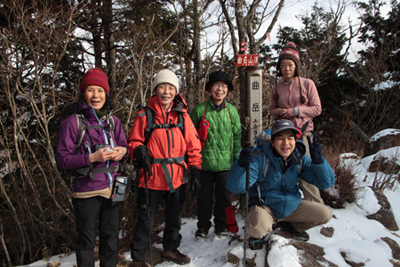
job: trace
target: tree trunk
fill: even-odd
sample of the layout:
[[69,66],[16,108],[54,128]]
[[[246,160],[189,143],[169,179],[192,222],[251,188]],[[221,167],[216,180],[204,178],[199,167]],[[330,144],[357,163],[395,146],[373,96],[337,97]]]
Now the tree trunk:
[[102,64],[102,47],[101,34],[98,25],[98,14],[99,8],[97,7],[101,5],[101,0],[92,0],[92,17],[89,22],[90,30],[92,34],[93,45],[95,60],[95,67],[101,68]]
[[110,92],[115,92],[116,86],[116,58],[114,30],[113,21],[112,4],[112,0],[104,0],[103,3],[102,13],[102,17],[104,28],[105,33],[104,38],[106,57],[106,61],[110,88]]

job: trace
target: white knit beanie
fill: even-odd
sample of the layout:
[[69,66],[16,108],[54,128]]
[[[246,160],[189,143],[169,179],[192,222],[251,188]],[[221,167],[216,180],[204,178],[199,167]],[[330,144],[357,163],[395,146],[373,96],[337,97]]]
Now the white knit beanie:
[[152,81],[151,88],[153,92],[154,90],[159,84],[166,83],[172,84],[176,88],[177,92],[178,95],[179,91],[179,84],[177,76],[176,77],[175,73],[168,69],[164,69],[160,71],[156,74],[156,75],[153,82]]

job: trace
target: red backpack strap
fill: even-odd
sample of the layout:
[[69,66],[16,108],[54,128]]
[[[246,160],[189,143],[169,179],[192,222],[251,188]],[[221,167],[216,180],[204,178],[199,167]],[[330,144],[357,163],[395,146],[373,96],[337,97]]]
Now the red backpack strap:
[[205,119],[205,116],[208,104],[208,100],[206,104],[206,105],[203,116],[203,119]]

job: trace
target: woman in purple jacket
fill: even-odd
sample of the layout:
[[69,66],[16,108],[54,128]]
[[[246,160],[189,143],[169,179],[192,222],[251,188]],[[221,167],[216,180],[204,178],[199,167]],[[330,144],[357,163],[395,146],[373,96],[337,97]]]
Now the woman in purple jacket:
[[[99,252],[100,266],[104,267],[108,266],[116,267],[118,254],[119,206],[113,206],[111,200],[112,188],[115,177],[120,174],[118,170],[119,161],[128,156],[128,148],[126,138],[119,120],[110,110],[111,105],[107,75],[100,68],[92,68],[84,75],[80,85],[80,96],[77,102],[75,113],[63,120],[60,127],[57,148],[57,163],[60,168],[74,171],[72,202],[74,206],[77,232],[76,249],[77,266],[94,266],[94,250],[96,242],[97,228],[97,222],[99,226]],[[77,148],[75,144],[78,137],[78,117],[76,113],[84,117],[83,121],[87,126],[82,141]],[[80,175],[76,174],[79,169]]]

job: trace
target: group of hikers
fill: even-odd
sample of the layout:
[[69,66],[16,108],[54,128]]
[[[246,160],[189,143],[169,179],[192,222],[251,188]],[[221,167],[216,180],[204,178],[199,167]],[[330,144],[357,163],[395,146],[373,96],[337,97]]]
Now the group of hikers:
[[278,228],[291,237],[308,241],[307,229],[326,223],[332,218],[332,213],[319,196],[319,190],[331,187],[334,182],[334,173],[322,154],[322,148],[315,133],[312,118],[321,114],[321,104],[314,82],[299,75],[301,66],[299,52],[295,44],[290,42],[280,51],[277,68],[278,75],[284,78],[273,86],[270,113],[277,120],[272,126],[269,138],[262,141],[263,146],[256,149],[241,147],[241,123],[237,109],[226,101],[226,97],[234,89],[230,75],[220,70],[209,74],[205,89],[210,95],[209,99],[195,107],[189,115],[187,105],[181,94],[178,78],[170,69],[159,70],[151,84],[152,95],[148,100],[147,107],[138,112],[126,139],[120,122],[111,109],[110,89],[106,75],[100,68],[91,68],[83,77],[79,87],[80,95],[72,114],[61,122],[57,146],[57,163],[60,168],[70,170],[73,177],[73,189],[72,202],[75,214],[77,235],[76,244],[77,267],[94,266],[97,230],[99,231],[98,250],[100,266],[116,266],[118,258],[119,224],[119,206],[117,200],[118,191],[127,181],[121,170],[119,162],[131,157],[138,166],[135,193],[138,215],[131,245],[131,266],[151,266],[147,259],[153,237],[151,233],[154,219],[161,201],[165,200],[165,227],[162,240],[163,249],[162,259],[184,265],[192,260],[178,250],[181,242],[181,217],[187,185],[197,199],[197,229],[195,239],[206,239],[212,226],[216,235],[223,235],[229,232],[225,209],[232,205],[232,193],[247,193],[250,199],[246,227],[248,234],[248,246],[252,249],[261,249],[265,237]]

